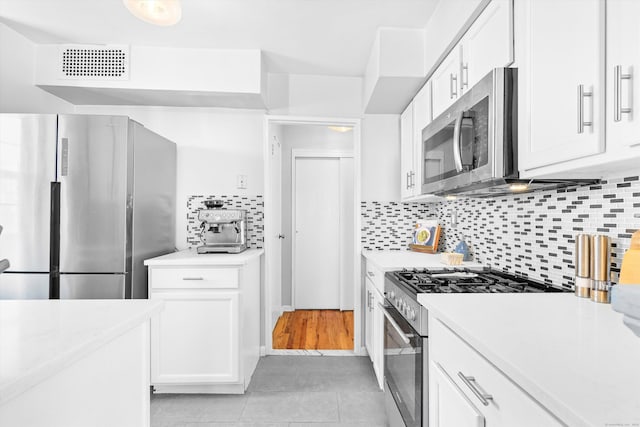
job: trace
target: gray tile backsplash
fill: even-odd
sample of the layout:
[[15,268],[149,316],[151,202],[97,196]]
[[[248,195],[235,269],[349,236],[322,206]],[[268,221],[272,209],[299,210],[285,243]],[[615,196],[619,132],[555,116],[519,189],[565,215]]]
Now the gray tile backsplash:
[[[640,228],[640,220],[633,215],[640,212],[640,182],[637,175],[623,178],[611,179],[596,185],[538,192],[487,199],[462,198],[454,201],[445,201],[428,205],[409,204],[406,209],[396,203],[365,202],[362,207],[362,248],[367,249],[408,249],[411,233],[411,226],[415,220],[436,217],[443,228],[439,250],[452,250],[463,237],[467,241],[475,260],[508,272],[520,274],[551,283],[572,287],[575,235],[580,233],[605,234],[611,237],[613,242],[612,259],[613,280],[616,281],[624,251],[629,248],[631,234]],[[451,220],[453,211],[457,213],[457,227],[452,227]],[[415,216],[406,218],[414,212]]]
[[224,204],[223,208],[236,209],[243,209],[247,211],[247,243],[250,248],[263,248],[264,244],[264,204],[262,195],[249,196],[231,195],[191,195],[187,201],[187,244],[191,247],[196,247],[201,245],[200,236],[200,222],[197,218],[199,210],[205,208],[203,201],[214,200],[222,200]]

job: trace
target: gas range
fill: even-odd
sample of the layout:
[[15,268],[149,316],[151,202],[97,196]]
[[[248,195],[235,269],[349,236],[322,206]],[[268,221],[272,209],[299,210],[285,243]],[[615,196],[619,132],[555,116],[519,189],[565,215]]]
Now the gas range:
[[392,304],[404,319],[423,337],[427,337],[427,310],[418,303],[417,298],[418,293],[546,293],[571,292],[571,290],[556,287],[523,277],[510,274],[488,268],[474,270],[463,268],[443,268],[441,269],[418,269],[393,271],[385,273],[385,294],[387,302]]
[[406,288],[411,294],[426,293],[542,293],[571,291],[559,288],[523,277],[510,274],[488,268],[479,270],[445,268],[434,270],[419,269],[395,271],[387,273],[387,277],[397,284]]

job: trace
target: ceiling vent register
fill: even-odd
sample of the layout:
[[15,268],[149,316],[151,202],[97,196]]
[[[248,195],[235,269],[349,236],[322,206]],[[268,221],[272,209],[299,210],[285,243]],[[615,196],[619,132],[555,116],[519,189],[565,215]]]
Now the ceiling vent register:
[[64,79],[83,80],[129,80],[129,47],[126,45],[63,45],[60,50],[60,78]]

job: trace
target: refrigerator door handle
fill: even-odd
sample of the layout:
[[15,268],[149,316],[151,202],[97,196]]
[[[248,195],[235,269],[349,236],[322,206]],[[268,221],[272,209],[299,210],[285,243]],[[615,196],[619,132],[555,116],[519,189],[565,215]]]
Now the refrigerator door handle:
[[60,255],[60,206],[61,184],[58,182],[51,182],[50,211],[50,261],[49,272],[49,299],[60,299],[60,279],[59,275]]
[[69,158],[69,147],[68,138],[61,138],[61,176],[68,176]]

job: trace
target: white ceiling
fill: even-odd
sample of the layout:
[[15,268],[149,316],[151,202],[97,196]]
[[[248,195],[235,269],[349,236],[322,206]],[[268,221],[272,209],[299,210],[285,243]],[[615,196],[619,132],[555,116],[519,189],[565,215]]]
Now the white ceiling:
[[182,21],[173,27],[157,27],[138,20],[127,11],[121,0],[0,0],[0,20],[37,43],[133,44],[137,45],[231,49],[263,49],[269,72],[280,73],[358,76],[363,75],[377,27],[385,26],[424,28],[438,0],[183,0]]

